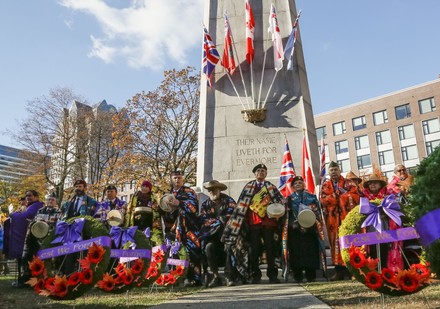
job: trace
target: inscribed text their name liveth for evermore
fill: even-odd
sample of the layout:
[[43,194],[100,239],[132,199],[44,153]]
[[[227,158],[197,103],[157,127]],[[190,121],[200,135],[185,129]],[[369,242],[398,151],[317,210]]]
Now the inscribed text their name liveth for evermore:
[[234,143],[233,156],[233,162],[236,167],[252,167],[257,164],[262,163],[267,165],[278,164],[280,163],[280,155],[277,148],[278,144],[277,137],[273,136],[267,137],[251,137],[236,139]]

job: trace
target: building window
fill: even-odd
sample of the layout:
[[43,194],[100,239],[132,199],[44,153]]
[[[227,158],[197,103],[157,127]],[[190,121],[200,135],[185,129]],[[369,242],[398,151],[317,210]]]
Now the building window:
[[357,157],[358,169],[362,169],[366,168],[371,167],[371,158],[370,154],[365,155],[359,156]]
[[439,119],[435,118],[436,119],[432,119],[423,121],[422,122],[423,131],[425,135],[433,133],[438,132],[440,131],[440,124]]
[[366,123],[365,116],[360,116],[362,117],[353,118],[352,121],[353,127],[353,131],[360,130],[366,128]]
[[391,143],[391,137],[390,130],[386,130],[382,131],[376,132],[376,139],[377,145],[379,145]]
[[417,145],[411,145],[410,146],[406,146],[401,148],[402,155],[403,161],[411,160],[413,159],[417,159],[418,157]]
[[427,155],[430,155],[435,149],[437,147],[440,145],[440,140],[433,140],[435,141],[426,142],[426,149]]
[[411,123],[411,125],[409,125],[398,127],[399,139],[402,140],[403,140],[415,137],[415,134],[414,127]]
[[410,105],[408,104],[404,104],[406,105],[403,105],[395,107],[396,119],[398,120],[408,118],[412,117],[411,116],[411,112]]
[[345,173],[350,171],[351,170],[350,165],[350,161],[349,159],[345,159],[343,160],[337,160],[338,165],[340,166],[341,172]]
[[422,114],[434,111],[436,110],[436,105],[433,97],[428,99],[421,100],[418,102],[419,106],[420,114]]
[[333,132],[334,136],[340,135],[341,134],[346,133],[345,121],[341,121],[343,122],[334,123],[333,126]]
[[322,137],[323,139],[327,138],[326,127],[324,126],[325,127],[320,127],[316,129],[317,140],[320,141]]
[[393,150],[388,150],[386,151],[382,151],[378,153],[379,159],[379,163],[382,167],[382,165],[393,164],[394,162]]
[[381,111],[373,113],[373,117],[374,125],[378,125],[386,123],[388,123],[388,117],[387,112],[388,111],[384,110],[382,111]]
[[356,150],[365,149],[365,148],[369,148],[369,140],[367,135],[365,135],[361,136],[355,137],[355,144]]
[[348,141],[346,140],[341,141],[335,142],[335,148],[336,154],[347,153],[348,151]]

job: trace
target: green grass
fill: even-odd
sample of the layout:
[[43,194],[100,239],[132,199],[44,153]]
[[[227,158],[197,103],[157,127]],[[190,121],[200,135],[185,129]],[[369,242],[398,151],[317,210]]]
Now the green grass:
[[109,308],[144,308],[148,306],[156,305],[179,297],[197,292],[200,288],[159,288],[150,292],[150,288],[139,288],[133,289],[125,294],[109,294],[96,289],[92,289],[83,296],[73,301],[55,301],[45,297],[37,295],[31,288],[24,288],[18,289],[10,287],[14,277],[1,277],[0,279],[0,306],[2,309],[23,308],[88,308],[92,309]]
[[[342,308],[347,309],[354,308],[359,309],[382,308],[382,304],[380,294],[369,289],[364,285],[358,282],[346,281],[339,281],[337,282],[320,282],[303,285],[307,290],[314,295],[333,308]],[[405,296],[399,297],[384,296],[384,304],[386,308],[440,308],[440,283],[436,281],[420,292]],[[428,301],[429,305],[427,305],[426,300]]]

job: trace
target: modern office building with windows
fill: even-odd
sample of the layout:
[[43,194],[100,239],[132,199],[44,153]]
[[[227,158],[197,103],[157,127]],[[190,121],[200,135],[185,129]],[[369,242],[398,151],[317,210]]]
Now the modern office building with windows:
[[326,162],[336,161],[340,164],[343,174],[351,170],[358,175],[362,176],[371,174],[375,166],[388,178],[392,177],[395,164],[401,163],[411,170],[416,168],[422,159],[430,154],[440,143],[440,77],[438,79],[354,104],[316,115],[314,116],[318,144],[318,148],[323,135],[326,152]]

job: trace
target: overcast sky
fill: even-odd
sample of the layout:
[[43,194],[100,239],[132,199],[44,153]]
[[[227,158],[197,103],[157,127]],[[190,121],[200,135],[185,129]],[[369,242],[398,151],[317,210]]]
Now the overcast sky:
[[[27,101],[47,94],[51,88],[58,86],[71,88],[77,93],[86,97],[90,105],[105,100],[119,108],[137,92],[153,90],[163,78],[163,71],[172,68],[178,69],[190,65],[200,69],[203,8],[204,0],[39,0],[0,0],[0,36],[3,42],[0,51],[0,100],[2,109],[0,129],[16,128],[16,120],[26,118],[25,105]],[[332,1],[296,0],[296,7],[302,10],[300,27],[310,90],[315,114],[436,79],[440,73],[440,42],[438,33],[439,25],[440,0],[415,1],[411,0],[336,0]],[[0,144],[18,146],[2,133]]]

